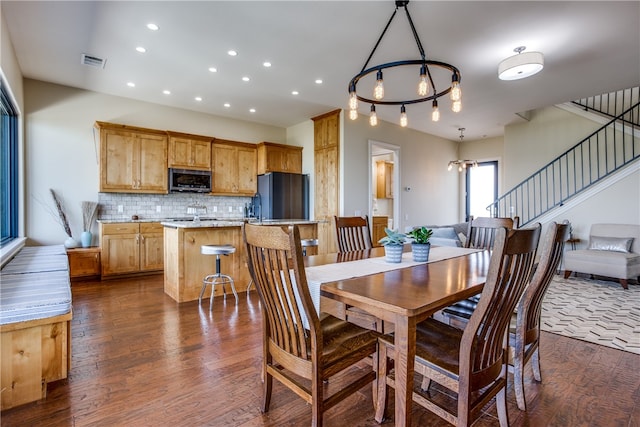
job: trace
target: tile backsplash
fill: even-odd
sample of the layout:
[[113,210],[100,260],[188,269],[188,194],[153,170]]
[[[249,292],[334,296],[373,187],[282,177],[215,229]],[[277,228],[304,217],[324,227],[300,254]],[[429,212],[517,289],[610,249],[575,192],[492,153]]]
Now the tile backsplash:
[[[180,193],[173,193],[164,195],[152,194],[104,193],[98,193],[99,206],[98,219],[107,220],[130,220],[133,215],[137,215],[139,219],[162,219],[194,216],[186,211],[189,206],[197,205],[206,207],[206,213],[201,213],[200,216],[227,219],[238,219],[243,218],[245,205],[251,203],[251,197],[212,196],[193,193],[184,194]],[[122,211],[118,211],[120,206]]]

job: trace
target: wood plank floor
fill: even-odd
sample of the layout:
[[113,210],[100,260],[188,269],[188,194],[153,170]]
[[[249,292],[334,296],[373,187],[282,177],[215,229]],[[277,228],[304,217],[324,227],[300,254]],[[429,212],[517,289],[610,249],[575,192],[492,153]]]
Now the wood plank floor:
[[[72,365],[69,378],[50,385],[46,399],[1,412],[1,426],[310,426],[311,407],[276,381],[269,414],[260,414],[261,313],[255,291],[247,298],[243,293],[237,307],[232,296],[225,301],[217,296],[212,313],[208,312],[208,300],[199,308],[197,302],[178,304],[163,293],[162,276],[73,284]],[[526,389],[530,409],[526,413],[518,410],[512,390],[508,390],[510,423],[514,426],[640,426],[640,356],[543,332],[541,349],[543,384],[532,382],[530,372]],[[370,386],[328,412],[325,425],[330,426],[378,426],[373,417]],[[440,426],[448,424],[414,404],[414,426]],[[475,426],[498,426],[495,410],[492,403]],[[392,418],[383,425],[394,425]]]

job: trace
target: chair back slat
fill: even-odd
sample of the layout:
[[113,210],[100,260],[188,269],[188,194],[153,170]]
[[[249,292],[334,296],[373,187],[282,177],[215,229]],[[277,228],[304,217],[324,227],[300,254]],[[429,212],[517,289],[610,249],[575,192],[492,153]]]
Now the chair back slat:
[[[503,367],[505,339],[511,316],[531,276],[540,235],[541,225],[532,228],[518,229],[497,228],[495,235],[495,241],[486,282],[477,307],[464,330],[461,347],[471,351],[460,351],[460,377],[470,381],[466,386],[473,390],[477,390],[494,380]],[[462,375],[463,371],[469,375]]]
[[539,262],[530,284],[527,287],[521,300],[518,305],[518,321],[517,328],[526,328],[524,336],[529,336],[533,339],[537,339],[538,335],[542,304],[543,298],[560,263],[564,252],[565,242],[569,239],[570,231],[570,224],[566,222],[562,224],[558,224],[552,222],[546,232],[542,240]]
[[268,327],[266,332],[270,340],[285,351],[307,361],[310,357],[308,351],[311,347],[311,334],[304,327],[318,329],[319,320],[311,299],[306,281],[298,228],[294,224],[286,231],[279,227],[244,224],[244,238],[246,242],[249,269],[260,297]]
[[519,217],[512,218],[506,217],[481,217],[475,218],[471,217],[468,224],[467,238],[465,243],[465,247],[470,248],[487,249],[491,249],[494,245],[496,234],[496,230],[502,227],[506,227],[508,229],[517,228],[519,223]]
[[334,216],[335,224],[337,235],[338,251],[341,253],[368,249],[372,248],[371,235],[369,225],[368,216],[360,217],[361,216],[351,217],[340,217]]

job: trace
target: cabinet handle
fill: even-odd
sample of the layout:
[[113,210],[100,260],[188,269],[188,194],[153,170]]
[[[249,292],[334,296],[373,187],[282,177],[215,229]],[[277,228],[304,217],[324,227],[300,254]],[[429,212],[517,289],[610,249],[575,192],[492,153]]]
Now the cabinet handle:
[[145,237],[143,234],[141,237],[142,243],[146,242],[145,241]]

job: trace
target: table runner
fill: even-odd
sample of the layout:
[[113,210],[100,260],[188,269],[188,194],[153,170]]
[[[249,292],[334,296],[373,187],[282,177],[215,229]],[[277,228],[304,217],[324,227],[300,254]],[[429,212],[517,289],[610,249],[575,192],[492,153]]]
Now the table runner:
[[[384,256],[353,261],[315,266],[305,268],[308,286],[312,300],[317,312],[320,313],[320,288],[322,284],[342,280],[390,271],[398,269],[411,267],[425,263],[412,261],[412,252],[404,252],[401,263],[387,263]],[[476,249],[442,246],[432,246],[430,250],[429,259],[426,263],[431,263],[443,260],[461,256],[480,251],[480,249]]]

